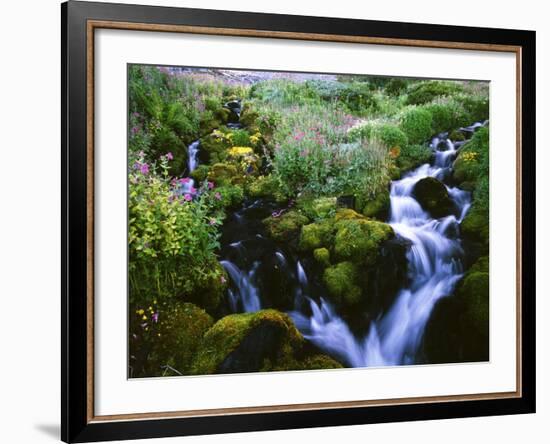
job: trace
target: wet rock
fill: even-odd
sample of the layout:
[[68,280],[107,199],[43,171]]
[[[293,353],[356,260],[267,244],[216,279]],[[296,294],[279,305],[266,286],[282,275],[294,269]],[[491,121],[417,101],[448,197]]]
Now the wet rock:
[[432,217],[437,218],[447,216],[454,213],[456,210],[455,206],[447,191],[445,185],[438,180],[432,177],[427,177],[417,182],[413,190],[413,194],[423,209],[429,213]]
[[325,368],[340,368],[341,364],[311,348],[286,314],[270,309],[253,313],[235,314],[224,317],[217,322],[206,332],[192,366],[193,374],[234,373],[264,371],[294,370],[316,368],[321,365]]

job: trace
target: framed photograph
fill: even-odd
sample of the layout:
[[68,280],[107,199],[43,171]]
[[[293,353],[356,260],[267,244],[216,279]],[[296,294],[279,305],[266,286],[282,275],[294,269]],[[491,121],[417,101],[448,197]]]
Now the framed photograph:
[[62,440],[81,442],[535,412],[535,32],[525,31],[68,1],[62,5]]

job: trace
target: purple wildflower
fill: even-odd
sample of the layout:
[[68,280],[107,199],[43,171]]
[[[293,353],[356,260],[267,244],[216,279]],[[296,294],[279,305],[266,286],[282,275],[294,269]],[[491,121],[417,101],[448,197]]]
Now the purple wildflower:
[[168,152],[166,155],[167,160],[173,160],[174,156],[173,156],[172,152]]
[[192,196],[189,194],[185,194],[184,197],[185,201],[189,201],[188,202],[192,200]]
[[216,198],[214,199],[221,200],[222,197],[220,193],[218,192],[216,192],[214,197]]
[[214,187],[214,183],[209,181],[207,184],[208,185],[208,189],[213,189]]
[[149,167],[147,163],[142,163],[140,167],[140,172],[145,175],[149,173]]
[[152,314],[151,319],[152,317],[152,320],[156,323],[158,322],[159,314],[157,311],[156,313]]

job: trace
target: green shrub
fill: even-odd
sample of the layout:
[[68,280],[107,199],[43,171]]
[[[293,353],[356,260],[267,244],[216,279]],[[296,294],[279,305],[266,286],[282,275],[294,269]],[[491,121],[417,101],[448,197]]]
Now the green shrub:
[[221,224],[223,216],[217,209],[220,205],[214,190],[210,190],[206,185],[200,195],[194,198],[190,195],[181,195],[179,181],[174,179],[170,184],[168,173],[169,156],[164,156],[158,165],[161,175],[156,174],[154,165],[146,163],[143,157],[135,158],[129,174],[129,230],[128,239],[129,247],[130,303],[145,305],[154,298],[165,300],[179,296],[192,301],[199,300],[204,308],[210,309],[216,306],[223,290],[222,279],[225,273],[218,263],[214,252],[219,248],[218,237],[218,228]]
[[407,145],[401,148],[400,153],[395,162],[402,172],[405,172],[430,161],[432,154],[432,152],[428,146],[424,145]]
[[408,138],[409,143],[414,144],[422,143],[428,140],[433,133],[432,130],[432,115],[428,110],[418,107],[416,108],[411,108],[402,115],[400,123],[401,130],[405,133]]
[[402,94],[406,89],[409,83],[406,79],[398,78],[392,78],[386,83],[385,87],[385,91],[388,95],[393,96],[398,96]]
[[237,129],[229,132],[227,135],[229,137],[232,146],[238,146],[243,147],[250,146],[250,135],[247,130],[241,129]]
[[443,96],[447,96],[458,93],[463,90],[462,86],[458,83],[454,82],[447,82],[431,80],[427,81],[423,81],[415,84],[410,87],[407,98],[407,104],[414,105],[421,105],[430,102],[437,97]]

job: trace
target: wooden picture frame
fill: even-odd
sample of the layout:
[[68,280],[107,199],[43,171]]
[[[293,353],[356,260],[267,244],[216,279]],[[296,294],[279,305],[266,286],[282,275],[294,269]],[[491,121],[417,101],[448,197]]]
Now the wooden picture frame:
[[[526,413],[535,413],[535,56],[535,32],[526,31],[267,14],[70,1],[62,4],[62,280],[62,439],[66,442],[80,442],[329,426]],[[512,392],[301,404],[151,413],[141,412],[129,415],[95,416],[94,408],[94,32],[99,29],[109,29],[267,38],[389,45],[425,48],[468,49],[480,51],[513,53],[516,57],[516,86],[517,232],[516,243],[517,299],[516,390]]]

